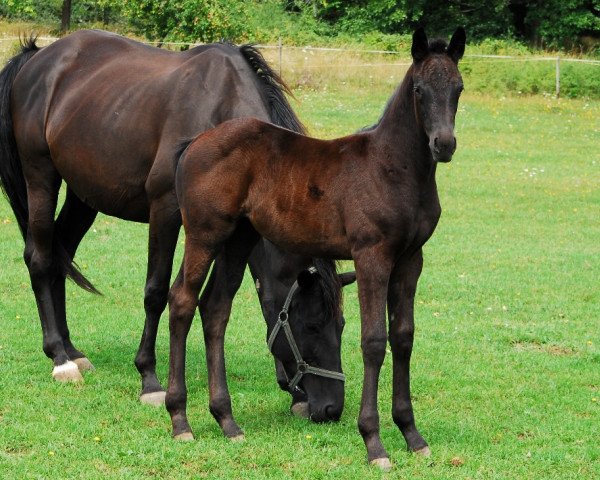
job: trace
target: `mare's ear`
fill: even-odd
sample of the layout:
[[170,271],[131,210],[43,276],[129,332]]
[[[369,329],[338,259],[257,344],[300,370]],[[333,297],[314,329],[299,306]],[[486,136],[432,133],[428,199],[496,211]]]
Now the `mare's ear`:
[[313,286],[317,280],[319,275],[316,269],[309,269],[303,270],[298,274],[297,281],[300,288],[305,289],[309,288]]
[[466,38],[466,33],[463,27],[458,27],[452,37],[449,45],[447,49],[447,53],[456,64],[463,56],[465,50]]
[[429,52],[428,40],[424,29],[421,27],[414,32],[413,37],[413,41],[411,51],[412,56],[415,62],[419,62],[425,58]]
[[338,273],[338,277],[343,287],[351,284],[355,282],[356,280],[356,272],[347,272],[339,274]]

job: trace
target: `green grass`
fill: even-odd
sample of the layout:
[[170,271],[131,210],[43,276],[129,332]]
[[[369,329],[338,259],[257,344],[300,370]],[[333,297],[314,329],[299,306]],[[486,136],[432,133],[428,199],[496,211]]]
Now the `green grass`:
[[[41,352],[41,330],[22,255],[23,245],[6,201],[0,204],[0,477],[10,479],[39,478],[287,478],[513,478],[592,478],[600,476],[600,293],[598,282],[600,267],[600,103],[535,97],[499,99],[468,95],[461,101],[457,119],[458,152],[450,164],[439,166],[438,179],[443,214],[435,235],[425,247],[425,266],[417,294],[417,329],[411,374],[417,423],[434,452],[431,459],[418,458],[405,451],[405,443],[390,417],[391,363],[387,355],[380,380],[381,435],[396,467],[387,476],[367,466],[364,446],[356,427],[362,377],[356,285],[349,287],[345,295],[346,328],[343,340],[343,364],[347,375],[345,411],[339,424],[315,425],[288,415],[289,398],[277,388],[265,340],[265,330],[251,282],[246,279],[236,299],[226,345],[229,377],[235,416],[247,435],[245,443],[233,444],[224,438],[208,411],[204,352],[197,319],[188,342],[189,417],[198,441],[183,444],[171,441],[167,411],[138,404],[139,380],[132,362],[142,328],[147,227],[100,216],[78,252],[79,265],[105,296],[92,296],[68,284],[68,309],[73,339],[98,368],[80,385],[59,385],[50,379],[51,364]],[[318,137],[340,136],[376,121],[390,92],[379,87],[332,91],[297,90],[297,110]],[[167,378],[167,322],[163,320],[158,339],[159,375]]]

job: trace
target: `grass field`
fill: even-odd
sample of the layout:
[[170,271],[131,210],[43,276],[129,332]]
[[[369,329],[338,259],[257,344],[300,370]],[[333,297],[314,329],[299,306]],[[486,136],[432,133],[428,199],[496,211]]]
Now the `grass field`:
[[[367,466],[364,446],[356,427],[362,377],[356,285],[346,290],[343,359],[347,379],[345,412],[338,424],[315,425],[289,416],[287,395],[277,389],[265,340],[265,331],[251,281],[246,280],[236,300],[226,345],[230,385],[236,418],[246,433],[246,442],[234,444],[225,439],[209,413],[203,347],[198,321],[194,324],[188,345],[189,417],[198,441],[178,444],[170,439],[170,422],[166,411],[138,404],[139,381],[133,362],[142,327],[147,227],[100,216],[78,251],[78,263],[104,295],[92,296],[68,284],[68,307],[72,337],[97,367],[81,385],[60,385],[50,379],[51,364],[42,353],[40,326],[22,255],[23,244],[7,202],[0,201],[0,473],[2,479],[46,478],[109,479],[150,478],[452,478],[575,479],[600,477],[600,149],[600,103],[536,97],[496,99],[466,94],[457,115],[458,152],[451,164],[439,166],[438,177],[443,214],[435,235],[425,247],[425,266],[417,294],[417,329],[411,374],[417,423],[434,452],[429,460],[410,455],[390,416],[391,362],[387,356],[380,384],[381,435],[396,468],[387,475]],[[297,90],[297,110],[316,136],[333,138],[377,121],[390,90],[355,87],[347,90]],[[167,321],[162,322],[158,344],[160,377],[166,379]]]

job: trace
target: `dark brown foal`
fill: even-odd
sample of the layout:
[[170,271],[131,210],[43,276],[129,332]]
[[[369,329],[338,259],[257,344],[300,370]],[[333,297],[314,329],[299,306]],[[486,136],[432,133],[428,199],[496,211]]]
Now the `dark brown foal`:
[[[170,292],[170,370],[166,404],[171,415],[175,437],[189,437],[192,433],[185,414],[186,395],[184,369],[186,338],[197,298],[213,259],[221,249],[237,248],[239,261],[244,263],[258,234],[290,252],[327,258],[354,259],[359,291],[364,378],[358,427],[367,447],[369,461],[387,470],[391,465],[380,438],[377,399],[378,381],[388,335],[393,355],[393,417],[411,450],[429,455],[429,447],[415,426],[409,386],[409,368],[414,332],[413,306],[416,287],[422,267],[422,246],[432,235],[441,213],[435,178],[437,163],[450,161],[456,147],[453,124],[463,83],[457,65],[465,50],[465,31],[459,27],[448,44],[438,40],[429,43],[422,28],[413,34],[413,63],[377,125],[361,133],[329,141],[309,138],[255,119],[233,120],[198,136],[181,156],[176,175],[176,187],[186,234],[184,258],[181,271]],[[386,304],[390,325],[386,331]]]

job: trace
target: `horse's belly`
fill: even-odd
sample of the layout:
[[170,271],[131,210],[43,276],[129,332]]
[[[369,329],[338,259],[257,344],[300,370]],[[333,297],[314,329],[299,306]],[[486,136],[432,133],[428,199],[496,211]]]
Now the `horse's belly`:
[[143,183],[139,184],[124,183],[122,179],[113,178],[111,182],[109,178],[104,180],[100,177],[92,178],[86,178],[82,175],[72,175],[60,172],[64,180],[71,190],[85,203],[96,210],[105,214],[127,220],[141,222],[148,222],[149,214],[149,203],[143,187]]

